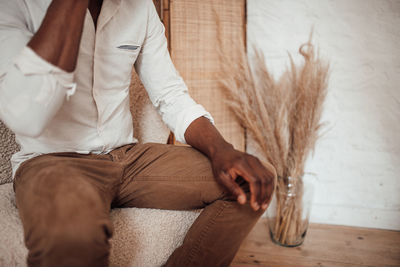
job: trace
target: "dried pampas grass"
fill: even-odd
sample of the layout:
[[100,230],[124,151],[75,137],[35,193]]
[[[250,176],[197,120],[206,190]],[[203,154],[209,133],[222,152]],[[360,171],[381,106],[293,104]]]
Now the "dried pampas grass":
[[[320,121],[323,104],[327,91],[329,65],[321,60],[312,43],[312,33],[308,42],[300,46],[299,52],[304,59],[304,63],[297,67],[289,53],[290,66],[277,81],[270,73],[264,61],[264,56],[256,49],[254,65],[250,68],[244,48],[237,52],[241,54],[242,62],[232,62],[220,52],[222,59],[222,70],[220,78],[228,104],[240,123],[251,135],[267,159],[276,169],[278,176],[278,181],[276,194],[277,200],[277,208],[275,222],[275,237],[281,244],[289,244],[295,242],[296,236],[303,234],[304,228],[301,216],[302,209],[301,205],[302,181],[306,159],[314,149],[322,125]],[[289,177],[297,178],[291,180],[289,188]],[[289,189],[292,191],[287,198]]]

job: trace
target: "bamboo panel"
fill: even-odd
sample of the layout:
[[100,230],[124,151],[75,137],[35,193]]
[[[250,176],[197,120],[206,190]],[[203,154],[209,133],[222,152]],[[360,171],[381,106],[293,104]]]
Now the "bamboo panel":
[[189,0],[171,0],[169,4],[170,32],[171,56],[176,67],[188,86],[191,96],[211,113],[215,120],[216,126],[227,141],[233,144],[235,148],[245,151],[245,131],[236,120],[234,115],[224,103],[223,96],[217,77],[221,69],[218,43],[218,37],[222,42],[222,51],[231,56],[234,61],[240,60],[239,54],[234,52],[240,47],[244,45],[245,25],[245,0],[239,0],[207,0],[203,1]]

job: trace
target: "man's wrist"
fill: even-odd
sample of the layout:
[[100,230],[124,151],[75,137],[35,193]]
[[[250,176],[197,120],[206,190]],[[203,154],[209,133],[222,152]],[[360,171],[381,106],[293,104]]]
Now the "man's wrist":
[[189,126],[185,133],[185,138],[188,144],[197,149],[207,156],[208,158],[213,159],[217,155],[221,153],[228,152],[234,150],[233,144],[228,143],[218,131],[208,118],[202,116],[193,121]]
[[207,155],[209,158],[213,158],[217,155],[221,153],[225,153],[226,152],[234,149],[233,145],[229,143],[224,140],[220,140],[220,141],[210,144],[210,148],[209,146]]

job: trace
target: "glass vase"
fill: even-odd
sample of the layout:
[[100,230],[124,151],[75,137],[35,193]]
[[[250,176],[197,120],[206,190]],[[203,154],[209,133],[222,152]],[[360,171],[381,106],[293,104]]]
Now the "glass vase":
[[300,177],[287,177],[283,178],[279,177],[276,189],[273,198],[267,211],[268,225],[271,238],[273,242],[279,245],[287,247],[295,247],[301,245],[305,238],[308,228],[312,202],[314,193],[313,176],[310,174],[306,174]]

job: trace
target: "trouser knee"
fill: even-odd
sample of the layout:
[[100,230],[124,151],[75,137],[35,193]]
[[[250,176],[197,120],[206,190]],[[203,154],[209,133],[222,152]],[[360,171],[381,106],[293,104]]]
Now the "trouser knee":
[[108,266],[108,260],[110,248],[107,231],[105,231],[106,228],[92,226],[90,227],[84,227],[81,225],[74,225],[68,226],[51,227],[43,236],[43,237],[35,241],[31,240],[29,242],[30,247],[28,257],[28,266],[83,266],[87,267],[94,266]]

